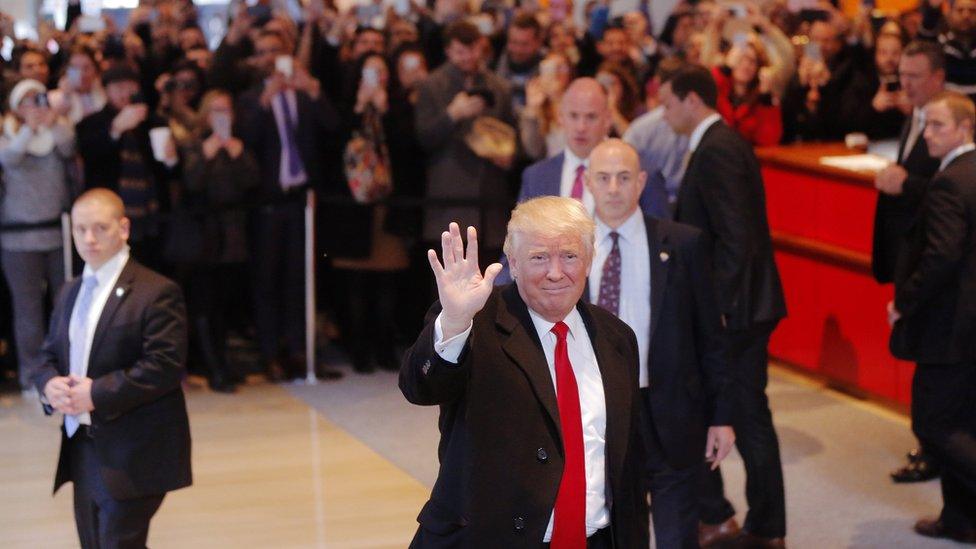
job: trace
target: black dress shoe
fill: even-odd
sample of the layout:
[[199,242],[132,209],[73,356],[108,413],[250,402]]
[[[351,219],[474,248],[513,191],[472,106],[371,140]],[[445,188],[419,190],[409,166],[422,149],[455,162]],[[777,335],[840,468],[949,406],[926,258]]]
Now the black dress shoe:
[[218,378],[213,378],[208,381],[208,385],[211,390],[218,393],[228,394],[232,394],[236,392],[236,385],[230,381]]
[[914,526],[915,532],[923,536],[932,538],[949,539],[961,543],[972,544],[976,543],[976,529],[972,528],[959,531],[948,529],[940,519],[920,519]]
[[941,470],[939,465],[927,454],[920,449],[916,448],[911,450],[907,455],[908,461],[906,465],[890,473],[892,480],[897,483],[907,483],[922,482],[934,479],[939,477]]

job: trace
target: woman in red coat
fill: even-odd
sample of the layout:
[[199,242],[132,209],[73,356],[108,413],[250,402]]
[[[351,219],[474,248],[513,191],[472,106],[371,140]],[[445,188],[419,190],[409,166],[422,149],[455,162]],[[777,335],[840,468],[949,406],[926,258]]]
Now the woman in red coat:
[[728,51],[724,64],[712,68],[718,91],[717,109],[729,126],[733,128],[744,138],[755,146],[766,146],[778,144],[782,135],[781,111],[777,99],[770,92],[769,79],[762,70],[770,65],[765,47],[760,39],[754,35],[749,35],[741,40]]

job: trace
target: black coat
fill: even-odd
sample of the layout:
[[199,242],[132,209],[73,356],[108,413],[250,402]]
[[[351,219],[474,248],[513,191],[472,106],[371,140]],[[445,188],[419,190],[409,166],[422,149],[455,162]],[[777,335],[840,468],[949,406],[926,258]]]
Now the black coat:
[[921,213],[901,251],[895,276],[895,307],[903,317],[894,325],[890,342],[891,352],[898,358],[924,363],[954,363],[976,360],[976,187],[972,184],[976,171],[976,150],[961,155],[934,176],[925,193]]
[[927,183],[939,168],[940,160],[929,155],[926,142],[920,133],[912,149],[905,158],[901,160],[911,126],[910,116],[903,125],[898,148],[899,163],[909,174],[903,185],[903,193],[895,196],[879,192],[875,213],[872,252],[872,273],[879,283],[892,282],[900,248],[919,210]]
[[[557,400],[550,371],[532,320],[515,284],[494,289],[484,308],[476,315],[468,343],[457,365],[445,362],[434,350],[434,319],[440,307],[434,306],[423,331],[404,357],[400,372],[400,389],[411,403],[440,406],[441,439],[438,451],[441,467],[430,498],[418,517],[420,528],[411,547],[539,548],[556,500],[564,465]],[[602,376],[606,400],[607,503],[610,509],[612,531],[617,547],[648,547],[648,528],[642,476],[637,385],[638,351],[634,334],[622,321],[596,306],[581,303],[577,305],[589,333]]]
[[672,468],[678,470],[703,462],[707,426],[731,425],[732,404],[728,398],[726,348],[715,297],[707,243],[701,231],[687,225],[645,217],[649,250],[651,286],[651,318],[648,363],[650,385],[644,396],[644,403],[650,413],[650,422]]
[[777,320],[786,316],[786,307],[778,271],[775,263],[767,218],[764,188],[759,164],[751,146],[723,122],[718,120],[707,129],[690,159],[678,196],[675,220],[700,228],[711,241],[716,287],[720,310],[728,328],[737,330],[746,329],[755,324]]
[[[190,438],[188,418],[181,383],[185,370],[187,339],[185,306],[181,290],[175,283],[149,270],[130,258],[122,271],[98,321],[93,338],[87,376],[93,379],[91,394],[95,409],[91,414],[92,434],[102,477],[110,496],[119,500],[158,495],[191,485]],[[63,288],[52,315],[50,330],[42,347],[43,364],[34,375],[33,380],[40,394],[51,377],[68,375],[70,369],[69,322],[83,278],[78,277]],[[62,445],[54,487],[55,491],[70,478],[69,442],[62,427]]]

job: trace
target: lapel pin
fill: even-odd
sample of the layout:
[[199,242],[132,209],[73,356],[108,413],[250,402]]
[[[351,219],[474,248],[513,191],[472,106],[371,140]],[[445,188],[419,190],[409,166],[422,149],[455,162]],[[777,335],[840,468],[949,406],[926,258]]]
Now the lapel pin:
[[124,290],[122,287],[118,287],[117,289],[116,287],[115,294],[116,296],[121,298],[124,294]]
[[664,251],[661,251],[659,255],[660,259],[662,262],[666,262],[669,260],[670,256],[668,252]]

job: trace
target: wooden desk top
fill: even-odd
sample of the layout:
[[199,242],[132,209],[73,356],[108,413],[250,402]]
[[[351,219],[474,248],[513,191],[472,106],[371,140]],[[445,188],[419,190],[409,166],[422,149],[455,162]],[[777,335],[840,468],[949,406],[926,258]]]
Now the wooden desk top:
[[795,170],[814,175],[824,176],[874,188],[874,173],[855,171],[820,164],[820,158],[826,156],[838,156],[860,154],[860,152],[847,148],[843,143],[804,143],[788,145],[756,148],[756,154],[761,163],[766,166]]

